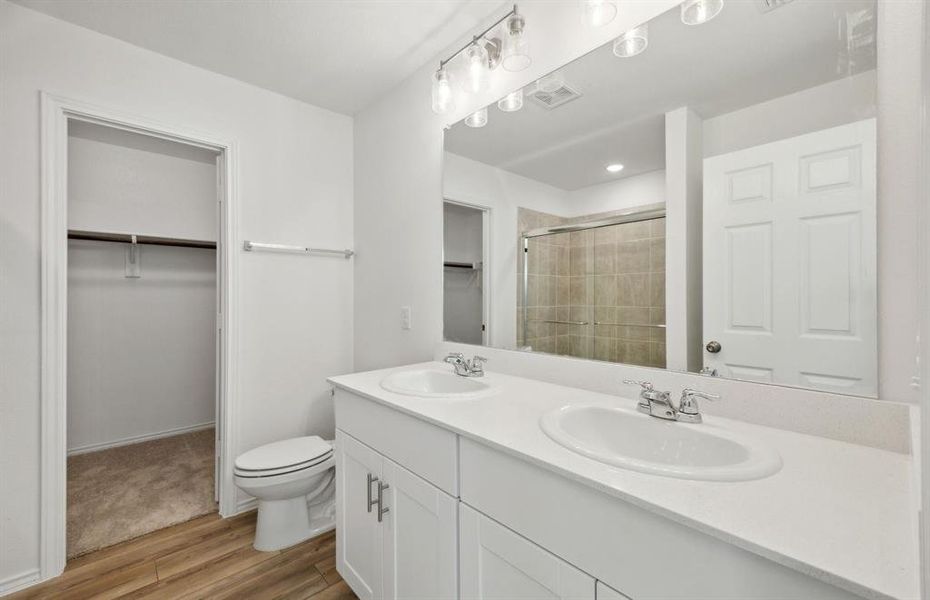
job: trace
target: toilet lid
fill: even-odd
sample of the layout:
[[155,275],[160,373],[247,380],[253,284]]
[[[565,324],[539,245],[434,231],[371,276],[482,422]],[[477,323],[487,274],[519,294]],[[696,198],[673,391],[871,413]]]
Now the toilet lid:
[[307,436],[279,441],[264,445],[248,451],[238,457],[235,462],[235,469],[246,471],[266,471],[298,466],[306,463],[313,462],[332,453],[332,445],[318,436]]

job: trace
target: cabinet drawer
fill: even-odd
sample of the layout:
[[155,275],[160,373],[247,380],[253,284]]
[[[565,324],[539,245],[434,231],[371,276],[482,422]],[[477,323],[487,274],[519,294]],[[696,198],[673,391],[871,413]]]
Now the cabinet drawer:
[[357,395],[337,388],[334,395],[336,427],[354,437],[454,497],[458,497],[458,455],[456,434]]

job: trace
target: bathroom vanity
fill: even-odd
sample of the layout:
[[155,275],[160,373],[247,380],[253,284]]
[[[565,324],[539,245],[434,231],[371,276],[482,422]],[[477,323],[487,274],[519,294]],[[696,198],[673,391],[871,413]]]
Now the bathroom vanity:
[[[910,459],[906,455],[714,417],[701,424],[666,422],[638,414],[674,440],[678,427],[715,432],[748,442],[778,457],[782,467],[773,474],[736,476],[736,480],[697,480],[621,468],[570,449],[543,431],[540,420],[567,406],[635,410],[636,400],[490,372],[471,390],[458,386],[443,397],[443,380],[456,382],[449,364],[429,363],[334,377],[337,469],[337,570],[360,598],[480,598],[785,599],[917,598],[916,549],[910,491]],[[702,452],[700,437],[685,444],[676,439],[680,452]],[[404,380],[425,382],[418,391],[396,387]],[[620,438],[630,431],[620,421],[614,434]]]

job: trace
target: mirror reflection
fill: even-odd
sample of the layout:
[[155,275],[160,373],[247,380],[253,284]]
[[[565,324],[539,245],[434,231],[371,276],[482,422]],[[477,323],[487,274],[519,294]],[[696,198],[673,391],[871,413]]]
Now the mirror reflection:
[[877,394],[876,272],[876,53],[874,0],[796,0],[771,8],[761,2],[729,2],[715,18],[700,25],[687,25],[677,8],[544,77],[446,131],[444,165],[444,228],[445,338],[451,340],[861,395]]

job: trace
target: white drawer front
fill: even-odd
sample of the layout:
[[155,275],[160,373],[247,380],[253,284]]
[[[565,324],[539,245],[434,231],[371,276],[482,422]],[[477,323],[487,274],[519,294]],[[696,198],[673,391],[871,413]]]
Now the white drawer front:
[[452,496],[458,497],[457,437],[454,433],[362,397],[337,388],[334,394],[336,426]]

